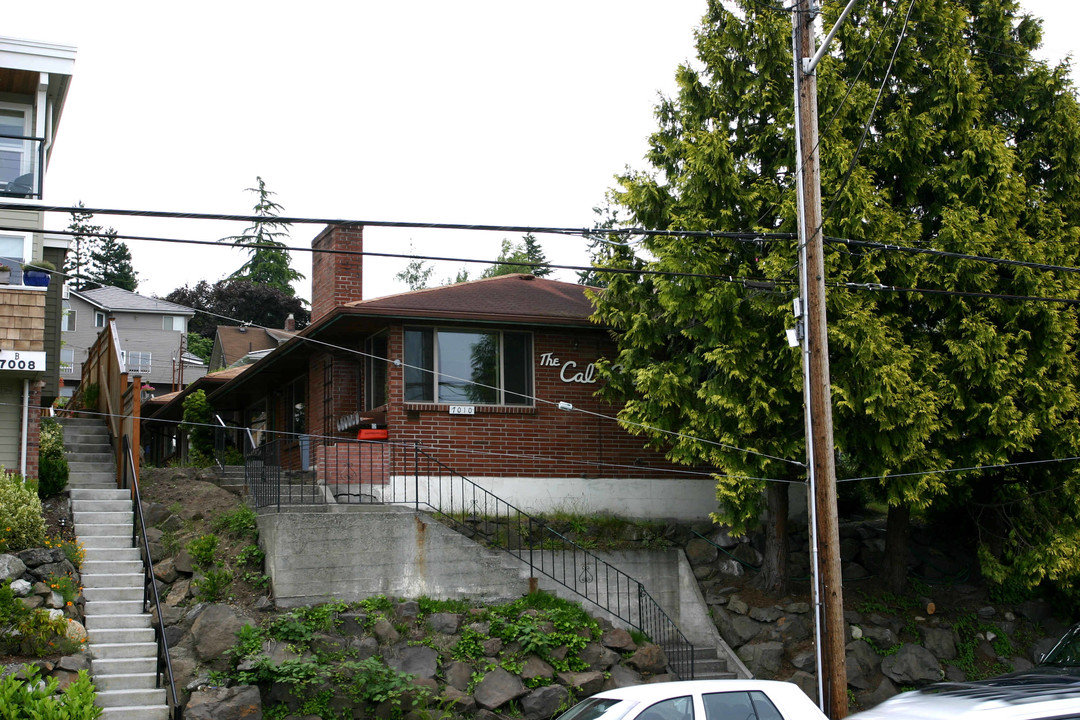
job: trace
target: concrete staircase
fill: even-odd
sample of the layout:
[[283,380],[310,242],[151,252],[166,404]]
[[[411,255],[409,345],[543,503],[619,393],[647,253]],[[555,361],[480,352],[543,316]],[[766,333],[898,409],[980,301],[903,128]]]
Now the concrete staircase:
[[66,418],[61,421],[64,427],[65,449],[70,469],[69,487],[76,535],[86,553],[81,570],[92,678],[97,690],[96,704],[103,709],[102,720],[165,720],[170,717],[165,690],[157,687],[157,645],[150,617],[143,605],[144,569],[140,552],[133,544],[133,510],[129,491],[116,488],[115,459],[105,425],[102,421]]

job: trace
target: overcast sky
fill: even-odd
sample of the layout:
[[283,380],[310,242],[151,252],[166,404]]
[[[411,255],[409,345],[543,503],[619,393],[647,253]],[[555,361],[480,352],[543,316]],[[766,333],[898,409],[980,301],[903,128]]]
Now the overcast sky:
[[[243,191],[262,175],[288,215],[375,220],[584,227],[624,166],[642,167],[658,92],[671,93],[676,66],[694,56],[693,31],[705,9],[704,0],[549,0],[541,4],[479,0],[399,2],[144,2],[39,1],[5,4],[2,34],[77,46],[76,69],[45,185],[45,202],[129,209],[247,213],[254,198]],[[234,250],[129,241],[143,294],[164,294],[183,284],[219,280],[241,266],[245,257]],[[492,259],[503,239],[520,240],[517,234],[367,229],[366,250],[406,253],[411,241],[422,254]],[[1058,60],[1077,51],[1078,3],[1065,0],[1021,0],[1022,7],[1046,19],[1045,59]],[[210,240],[239,232],[243,226],[219,223],[99,217],[98,222],[128,234]],[[405,290],[393,277],[405,260],[365,260],[365,297]],[[588,261],[580,238],[540,237],[550,261],[581,265]],[[294,226],[291,245],[307,247],[317,228]],[[460,263],[437,267],[436,282],[454,275]],[[294,252],[295,266],[309,275],[309,255]],[[49,218],[47,227],[64,228],[66,216]],[[297,291],[310,299],[306,280]]]

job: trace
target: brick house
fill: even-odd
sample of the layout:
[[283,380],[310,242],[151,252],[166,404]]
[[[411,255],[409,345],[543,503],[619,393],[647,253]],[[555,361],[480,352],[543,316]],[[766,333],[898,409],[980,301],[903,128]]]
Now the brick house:
[[519,273],[368,300],[362,299],[362,226],[329,226],[313,240],[313,256],[312,324],[228,381],[206,393],[216,412],[249,429],[256,445],[275,438],[282,447],[282,466],[312,469],[328,484],[350,463],[387,462],[371,455],[377,444],[347,444],[361,433],[401,448],[419,444],[437,461],[525,510],[614,511],[638,516],[702,518],[716,506],[712,478],[669,463],[609,418],[618,410],[593,396],[598,386],[592,363],[614,348],[607,331],[591,322],[592,309],[583,286]]

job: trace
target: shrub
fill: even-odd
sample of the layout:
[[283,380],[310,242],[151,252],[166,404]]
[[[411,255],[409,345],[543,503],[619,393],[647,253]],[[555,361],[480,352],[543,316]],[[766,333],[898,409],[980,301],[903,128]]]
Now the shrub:
[[195,563],[202,569],[208,569],[214,566],[216,562],[216,553],[219,541],[219,538],[213,534],[206,534],[194,539],[187,544],[186,548]]
[[31,491],[18,474],[7,474],[0,465],[0,529],[7,551],[16,551],[43,545],[46,537],[41,502],[36,492]]
[[55,418],[43,418],[40,425],[40,435],[38,489],[39,498],[48,498],[57,495],[66,487],[69,477],[69,465],[64,454],[63,437],[63,427]]
[[96,720],[104,710],[94,705],[95,689],[86,671],[79,671],[77,679],[61,692],[57,693],[59,682],[56,678],[40,679],[37,666],[25,665],[22,669],[26,679],[20,679],[13,674],[0,678],[0,716],[6,720]]
[[197,590],[197,600],[204,602],[214,602],[220,599],[226,587],[232,583],[233,577],[232,573],[225,569],[209,570],[203,577],[195,581],[195,585]]
[[258,538],[257,513],[246,505],[242,505],[231,511],[225,512],[215,518],[210,525],[215,532],[228,532],[239,538],[250,538],[254,540]]
[[200,389],[192,393],[183,400],[183,421],[180,428],[188,433],[192,454],[192,461],[196,463],[203,462],[210,463],[214,458],[214,438],[212,426],[212,409],[207,399],[204,391]]

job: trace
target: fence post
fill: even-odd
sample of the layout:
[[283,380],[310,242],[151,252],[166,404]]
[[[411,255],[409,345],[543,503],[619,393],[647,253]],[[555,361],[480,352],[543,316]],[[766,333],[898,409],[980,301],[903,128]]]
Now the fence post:
[[419,493],[418,489],[419,485],[419,444],[414,442],[414,495],[415,511],[419,512]]

